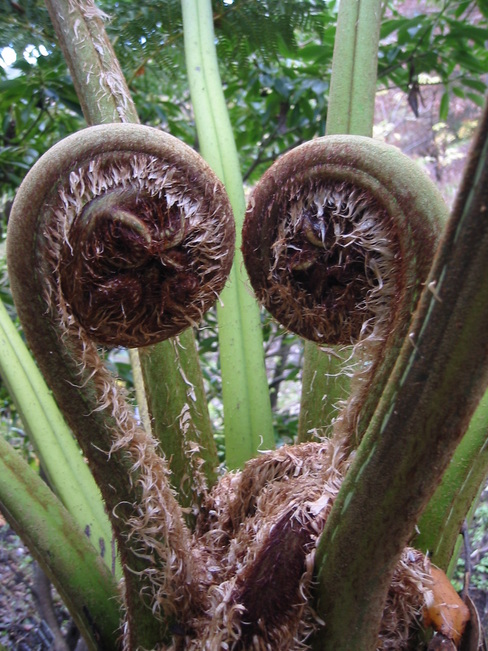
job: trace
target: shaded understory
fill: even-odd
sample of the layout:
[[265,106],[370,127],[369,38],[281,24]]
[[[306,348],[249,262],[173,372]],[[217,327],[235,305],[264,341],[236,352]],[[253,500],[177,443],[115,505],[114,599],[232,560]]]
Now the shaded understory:
[[[0,515],[0,651],[5,649],[19,651],[49,651],[60,648],[55,641],[55,635],[41,612],[43,607],[39,608],[35,595],[37,587],[38,599],[43,599],[42,595],[46,584],[35,575],[36,567],[26,547],[8,525],[4,524]],[[73,627],[68,612],[53,589],[53,611],[61,632],[66,638],[67,649],[75,649],[77,640],[77,632]]]

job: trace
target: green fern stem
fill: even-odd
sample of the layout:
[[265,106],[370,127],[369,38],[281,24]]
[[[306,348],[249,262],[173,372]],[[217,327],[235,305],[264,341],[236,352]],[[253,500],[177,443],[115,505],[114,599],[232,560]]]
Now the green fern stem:
[[344,400],[350,388],[350,379],[345,370],[347,359],[351,357],[352,351],[351,346],[332,346],[323,348],[310,341],[304,341],[304,348],[301,397],[297,439],[298,444],[330,436],[333,430],[333,424],[339,415],[343,406]]
[[378,46],[380,33],[382,4],[377,0],[347,0],[340,5],[334,48],[333,62],[326,128],[329,135],[344,134],[372,136],[377,75]]
[[414,543],[417,548],[428,554],[434,563],[443,570],[451,573],[459,555],[455,551],[459,545],[461,532],[468,515],[477,501],[481,487],[485,484],[488,471],[488,391],[481,401],[471,421],[469,426],[448,466],[440,484],[418,522],[419,535],[415,539]]
[[[439,487],[429,503],[419,522],[420,535],[416,540],[416,545],[432,554],[436,564],[447,570],[457,557],[455,551],[461,527],[482,487],[488,471],[486,436],[488,429],[488,394],[485,393],[468,425],[464,425],[461,431],[464,435],[443,477]],[[444,301],[440,290],[443,285],[449,286],[444,277],[450,268],[448,247],[455,247],[460,256],[463,243],[461,235],[471,227],[473,252],[467,253],[467,247],[471,244],[465,243],[463,252],[466,257],[476,254],[483,246],[483,235],[486,218],[486,183],[488,143],[488,103],[479,124],[478,130],[455,203],[445,246],[437,266],[445,265],[433,276],[436,294]],[[476,385],[475,390],[463,400],[463,406],[468,412],[479,398],[480,385]],[[472,310],[481,310],[483,303],[483,282],[479,286],[480,293],[473,300]],[[472,293],[475,294],[476,284],[475,269],[471,274]],[[467,381],[468,368],[461,370],[461,377]],[[479,270],[480,280],[483,280],[483,271]],[[479,245],[476,239],[478,232],[480,237]],[[460,317],[459,325],[464,317]]]
[[[112,549],[113,538],[110,524],[104,510],[99,491],[74,439],[55,402],[40,372],[25,346],[4,305],[0,301],[0,336],[2,344],[0,348],[0,373],[15,404],[27,433],[39,458],[49,484],[52,489],[76,521],[81,531],[85,532],[106,563],[110,570],[116,570],[116,575],[120,578],[120,568],[115,557],[116,551]],[[34,471],[27,466],[27,473],[33,482]],[[17,531],[22,534],[22,527]],[[17,526],[21,522],[17,518]]]
[[224,183],[230,199],[236,223],[236,254],[229,282],[222,295],[218,308],[220,361],[222,375],[226,452],[226,463],[229,468],[239,468],[260,449],[274,448],[274,443],[269,392],[264,363],[264,355],[259,308],[250,294],[240,252],[241,232],[245,209],[243,187],[236,149],[222,88],[216,54],[211,0],[182,0],[187,69],[201,152],[204,157]]
[[93,1],[46,0],[46,5],[66,62],[69,68],[78,97],[86,120],[89,125],[118,122],[138,122],[137,112],[128,89],[121,69],[105,31],[103,22],[108,16],[98,9]]
[[[204,495],[217,479],[216,457],[217,453],[212,429],[206,418],[195,418],[194,414],[207,409],[207,404],[203,382],[197,380],[201,377],[199,365],[195,373],[191,372],[191,364],[198,356],[191,346],[195,346],[194,338],[183,333],[179,336],[158,344],[140,349],[140,359],[147,385],[148,402],[151,407],[150,418],[154,436],[159,440],[167,458],[171,460],[171,483],[178,494],[179,500],[183,507],[192,509],[194,516]],[[173,423],[174,411],[166,409],[169,402],[180,405],[177,424]],[[165,361],[169,356],[180,361],[179,366],[168,366]],[[182,436],[174,436],[175,425],[181,430]],[[160,378],[164,368],[165,383],[161,383]]]

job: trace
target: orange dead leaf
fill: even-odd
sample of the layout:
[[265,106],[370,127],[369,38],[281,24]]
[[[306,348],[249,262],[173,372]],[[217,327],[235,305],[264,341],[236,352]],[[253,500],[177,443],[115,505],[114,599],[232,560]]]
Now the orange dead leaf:
[[429,591],[426,596],[426,605],[424,611],[424,625],[431,626],[437,631],[454,642],[457,648],[458,647],[467,624],[470,618],[469,609],[456,592],[444,572],[435,566],[431,566],[431,574],[433,583]]

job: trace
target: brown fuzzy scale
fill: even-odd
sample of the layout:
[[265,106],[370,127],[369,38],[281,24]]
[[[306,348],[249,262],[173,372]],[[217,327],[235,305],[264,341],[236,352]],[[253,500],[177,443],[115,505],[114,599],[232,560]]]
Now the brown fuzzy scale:
[[264,215],[249,216],[244,233],[244,252],[249,272],[257,297],[278,320],[294,332],[308,339],[327,344],[352,343],[365,336],[365,327],[369,334],[380,316],[388,311],[388,304],[399,291],[399,280],[392,269],[392,260],[398,255],[399,245],[384,207],[366,192],[350,184],[337,181],[305,180],[290,180],[265,208]]
[[281,624],[284,617],[288,617],[299,600],[297,589],[306,569],[305,562],[306,557],[313,547],[311,531],[305,526],[293,519],[293,513],[285,513],[275,524],[266,542],[259,551],[253,564],[248,567],[239,578],[234,599],[243,606],[242,625],[242,640],[245,647],[256,633],[266,640],[269,629],[274,629]]
[[348,182],[319,179],[316,170],[310,179],[302,175],[286,181],[277,193],[253,207],[253,200],[246,221],[243,236],[243,251],[250,278],[258,298],[277,319],[292,331],[308,339],[325,344],[351,344],[372,333],[374,323],[389,313],[388,305],[401,289],[402,281],[391,262],[399,255],[400,245],[385,208],[374,196]]
[[[213,303],[225,284],[233,259],[234,226],[229,209],[212,206],[212,188],[202,186],[195,188],[195,180],[187,173],[145,154],[118,152],[116,165],[104,155],[76,166],[57,189],[58,198],[52,198],[53,212],[65,215],[62,227],[64,232],[59,273],[65,303],[92,339],[102,344],[133,347],[149,345],[168,338],[197,323]],[[217,220],[213,228],[208,219],[209,212]]]
[[[321,626],[313,610],[311,596],[315,547],[341,484],[346,466],[343,454],[332,441],[295,446],[287,446],[249,461],[241,472],[226,474],[210,493],[198,520],[192,543],[193,554],[207,570],[202,586],[207,598],[194,603],[193,617],[180,618],[171,650],[210,651],[217,649],[233,649],[237,651],[296,651],[309,648],[307,638]],[[419,621],[431,581],[428,563],[423,555],[413,549],[406,549],[397,567],[388,596],[377,650],[406,650]]]

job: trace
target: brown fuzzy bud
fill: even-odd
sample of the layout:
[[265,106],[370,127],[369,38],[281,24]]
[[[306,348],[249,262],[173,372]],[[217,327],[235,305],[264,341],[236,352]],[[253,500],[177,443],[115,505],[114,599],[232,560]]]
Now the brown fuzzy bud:
[[[416,296],[416,283],[427,275],[438,233],[438,218],[445,208],[423,205],[422,192],[430,183],[426,176],[398,150],[368,138],[353,136],[327,136],[307,143],[284,155],[263,176],[252,195],[243,231],[243,254],[251,282],[257,297],[278,321],[297,334],[322,344],[349,344],[392,327],[394,320],[410,313]],[[415,283],[408,282],[412,275]]]
[[[152,128],[126,124],[113,124],[88,128],[67,138],[51,149],[31,171],[23,185],[23,192],[32,193],[32,200],[41,203],[42,236],[38,244],[46,251],[47,293],[52,297],[57,295],[56,302],[66,324],[70,326],[78,324],[98,343],[134,347],[149,345],[175,335],[195,324],[214,303],[225,283],[232,264],[235,238],[232,211],[223,185],[199,155],[174,137]],[[43,197],[38,197],[41,180],[55,174],[57,178],[51,185],[46,184]]]

